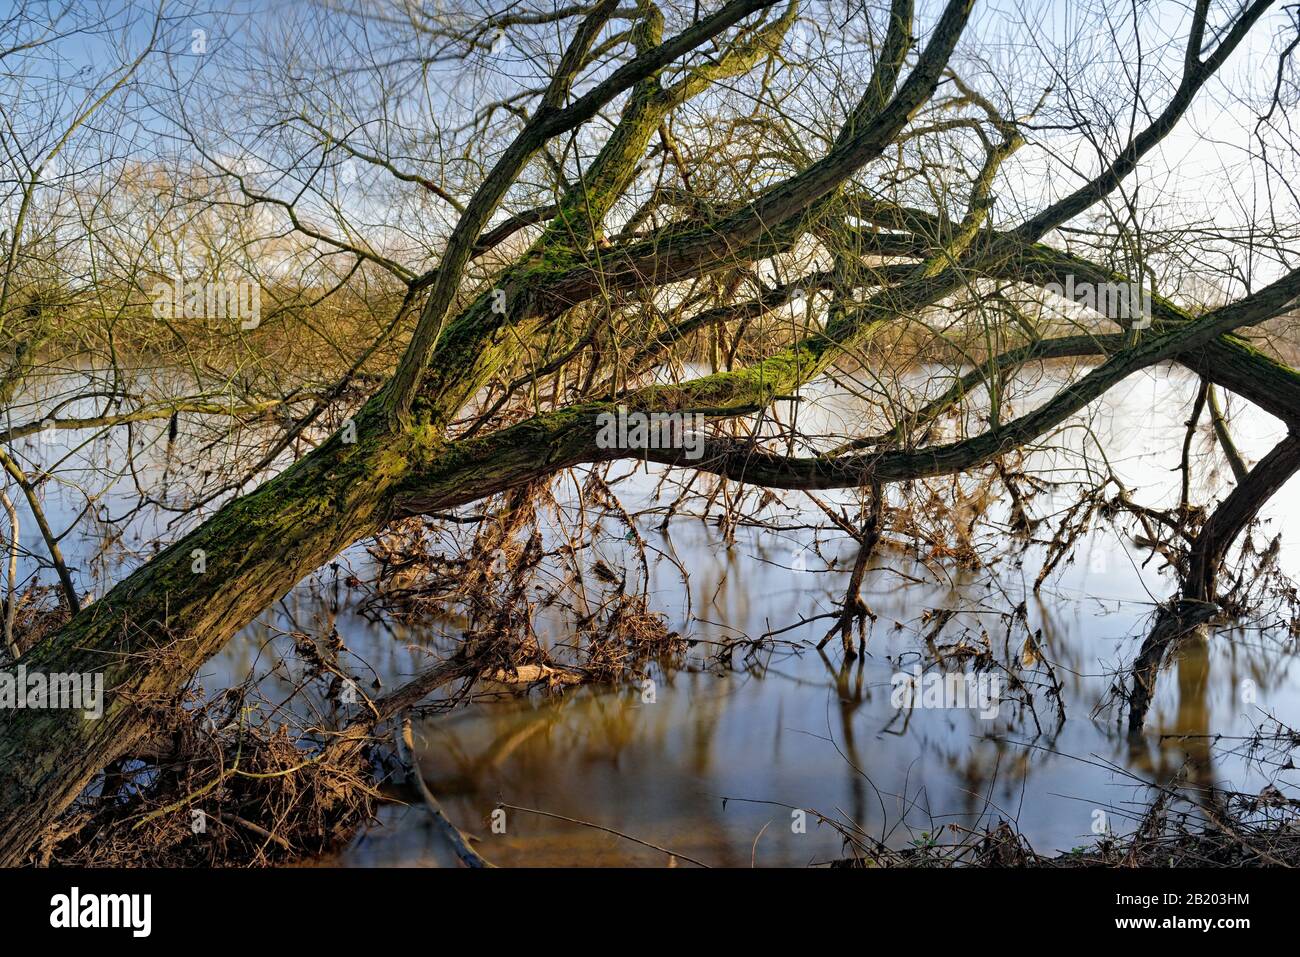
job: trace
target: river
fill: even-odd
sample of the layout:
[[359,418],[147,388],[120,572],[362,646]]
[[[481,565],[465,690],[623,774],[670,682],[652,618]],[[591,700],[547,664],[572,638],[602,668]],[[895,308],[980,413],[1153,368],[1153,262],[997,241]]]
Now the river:
[[[856,547],[843,533],[822,534],[817,556],[806,531],[740,526],[728,546],[711,524],[680,516],[666,537],[649,517],[637,523],[648,544],[672,555],[691,572],[687,587],[676,563],[651,551],[649,593],[672,627],[694,641],[681,668],[651,667],[650,682],[481,700],[416,723],[417,754],[430,788],[488,859],[500,865],[663,865],[691,858],[715,866],[809,865],[844,856],[842,835],[817,815],[855,826],[896,848],[952,838],[952,830],[1011,821],[1038,851],[1067,851],[1095,840],[1098,825],[1126,831],[1152,796],[1142,781],[1180,779],[1192,788],[1215,782],[1252,792],[1272,781],[1231,746],[1271,717],[1300,727],[1300,674],[1289,624],[1270,614],[1191,644],[1161,681],[1141,744],[1132,745],[1118,710],[1094,711],[1150,626],[1155,604],[1174,592],[1173,580],[1117,527],[1101,527],[1033,594],[1044,549],[1016,552],[996,528],[977,532],[975,545],[992,563],[972,569],[887,548],[873,561],[862,594],[875,615],[864,656],[844,667],[837,638],[820,654],[812,646],[829,627],[825,621],[783,632],[777,645],[734,651],[729,668],[715,658],[719,642],[762,635],[832,609],[843,592]],[[288,633],[336,627],[357,672],[393,687],[447,648],[454,622],[380,623],[358,614],[348,573],[364,578],[369,560],[357,546],[242,631],[201,673],[199,684],[213,692],[254,674],[272,699],[287,694],[302,669]],[[1144,504],[1166,504],[1178,496],[1177,462],[1196,381],[1181,369],[1161,368],[1134,376],[1090,408],[1087,418],[1115,471]],[[935,611],[956,610],[942,640],[983,641],[1035,686],[1035,713],[1006,699],[992,721],[970,708],[897,709],[891,702],[892,676],[921,659]],[[119,515],[136,499],[118,434],[79,448],[89,434],[61,432],[43,447],[28,439],[26,452],[42,462],[73,456],[43,493],[55,528],[64,529],[85,503],[73,483],[102,492],[97,507]],[[420,806],[390,805],[331,862],[347,865],[448,865],[455,862]],[[146,508],[116,543],[83,522],[63,543],[81,585],[97,594],[148,553],[166,518]],[[132,433],[149,447],[135,478],[147,486],[232,450],[166,451],[159,425]],[[1256,461],[1282,434],[1280,423],[1235,401],[1233,433],[1245,456]],[[1027,623],[1060,682],[1063,724],[1038,666],[1026,667],[1019,629],[1009,637],[1003,614],[1024,601]],[[806,429],[817,415],[840,416],[852,401],[825,384],[811,392],[799,414]],[[780,492],[764,514],[797,527],[821,517],[802,495]],[[1265,538],[1300,519],[1292,484],[1265,510]],[[616,486],[630,509],[654,503],[654,471],[640,470]],[[1029,460],[1061,477],[1100,459],[1043,449]],[[611,534],[591,554],[636,576],[626,540]],[[1221,497],[1232,477],[1221,460],[1209,483],[1193,485],[1199,501]],[[1281,567],[1300,573],[1295,537],[1282,545]],[[1076,424],[1056,441],[1080,449],[1086,432]],[[663,851],[575,821],[598,825],[674,852]],[[850,501],[846,493],[823,496],[830,503]]]

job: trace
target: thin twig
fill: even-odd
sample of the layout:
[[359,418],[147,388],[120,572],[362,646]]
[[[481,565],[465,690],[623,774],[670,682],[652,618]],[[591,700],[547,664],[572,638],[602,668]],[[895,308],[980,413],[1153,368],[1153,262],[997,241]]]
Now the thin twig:
[[655,844],[637,838],[615,829],[598,824],[540,810],[500,803],[497,807],[538,815],[603,831],[655,850],[675,858],[706,868],[711,866],[698,860]]

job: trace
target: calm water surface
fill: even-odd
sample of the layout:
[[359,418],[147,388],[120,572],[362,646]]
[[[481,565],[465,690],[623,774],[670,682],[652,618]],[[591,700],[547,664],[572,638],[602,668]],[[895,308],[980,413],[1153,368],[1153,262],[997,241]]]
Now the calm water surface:
[[[690,569],[690,616],[681,574],[672,561],[651,559],[652,604],[695,644],[682,671],[654,670],[653,701],[638,686],[581,688],[560,694],[485,700],[417,724],[422,771],[453,821],[477,837],[484,856],[501,865],[668,864],[667,855],[598,830],[522,811],[506,811],[505,833],[494,833],[489,817],[499,802],[598,824],[713,865],[807,865],[843,856],[840,835],[810,812],[855,823],[896,847],[922,840],[947,824],[974,826],[1008,818],[1042,852],[1089,844],[1098,808],[1122,832],[1151,795],[1137,780],[1220,782],[1250,792],[1268,783],[1240,758],[1208,747],[1206,735],[1246,735],[1269,714],[1300,726],[1300,680],[1293,639],[1275,615],[1193,644],[1161,679],[1142,743],[1131,746],[1118,711],[1093,712],[1110,688],[1116,668],[1132,660],[1158,601],[1173,593],[1173,581],[1113,527],[1098,532],[1033,595],[1042,550],[1004,558],[990,568],[924,567],[900,550],[881,554],[867,577],[862,595],[876,615],[864,657],[844,667],[837,637],[821,656],[813,647],[829,625],[822,621],[780,635],[793,644],[735,656],[730,670],[711,660],[712,642],[761,634],[831,610],[843,592],[856,547],[845,536],[821,538],[821,559],[809,551],[807,533],[740,528],[730,546],[699,520],[679,519],[666,540],[647,518],[641,534]],[[363,550],[353,549],[247,628],[204,668],[200,681],[212,691],[256,673],[277,701],[302,669],[284,632],[324,628],[337,601],[337,626],[359,675],[373,670],[390,689],[447,649],[442,621],[416,627],[372,623],[354,613],[342,576],[367,564]],[[1023,631],[1008,639],[1000,615],[1022,601],[1062,684],[1065,723],[1039,687],[1037,724],[1027,710],[1005,701],[995,721],[958,709],[916,709],[905,715],[891,705],[891,676],[924,655],[929,612],[958,609],[942,640],[986,633],[998,657],[1017,663]],[[1090,410],[1089,423],[1105,440],[1106,457],[1140,502],[1162,505],[1178,497],[1177,461],[1195,381],[1177,369],[1132,377]],[[419,808],[393,805],[338,857],[342,864],[450,865],[454,862]],[[77,580],[98,592],[142,556],[127,553],[160,529],[158,516],[142,516],[105,557],[94,534],[68,536],[69,563],[99,572]],[[1243,453],[1255,461],[1283,434],[1277,421],[1240,407],[1233,428]],[[820,516],[800,494],[781,492],[765,513],[791,526]],[[1269,538],[1300,520],[1293,482],[1265,511]],[[824,392],[803,404],[801,426],[844,413],[852,400]],[[48,505],[57,528],[71,521],[82,501],[67,490],[47,486]],[[644,473],[618,486],[630,507],[650,504],[654,482]],[[122,462],[117,437],[73,452],[87,463]],[[130,480],[99,476],[110,513],[132,500]],[[594,550],[615,569],[629,563],[625,544],[615,537]],[[1087,462],[1045,451],[1029,461],[1065,473]],[[1300,573],[1294,534],[1283,542],[1282,567]],[[61,433],[58,448],[28,448],[38,462],[75,446]],[[810,810],[805,833],[792,828],[791,807]],[[998,534],[982,533],[980,545],[998,552]],[[1081,428],[1059,440],[1083,442]]]

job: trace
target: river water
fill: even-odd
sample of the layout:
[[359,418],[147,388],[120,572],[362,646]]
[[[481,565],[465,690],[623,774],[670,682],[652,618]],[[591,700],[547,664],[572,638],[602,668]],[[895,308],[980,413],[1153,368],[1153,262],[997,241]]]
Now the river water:
[[[419,762],[452,821],[477,838],[483,855],[499,865],[664,865],[692,859],[715,866],[808,865],[844,856],[841,835],[817,816],[851,823],[896,848],[952,838],[945,826],[973,827],[1011,820],[1038,851],[1066,850],[1092,842],[1099,824],[1124,832],[1152,795],[1142,781],[1216,782],[1252,793],[1271,781],[1229,746],[1271,716],[1300,727],[1300,679],[1291,632],[1274,614],[1191,644],[1161,680],[1142,742],[1131,743],[1118,710],[1094,712],[1150,625],[1155,604],[1174,592],[1173,579],[1115,527],[1103,526],[1033,594],[1043,549],[1008,555],[1004,532],[978,531],[975,544],[994,563],[973,569],[895,549],[881,551],[866,578],[862,595],[875,614],[864,656],[844,667],[837,637],[820,654],[813,648],[829,621],[783,632],[781,644],[733,654],[728,668],[713,658],[719,641],[763,634],[831,610],[842,595],[856,547],[845,534],[823,534],[814,553],[807,532],[740,526],[728,546],[713,525],[679,517],[666,538],[649,517],[637,526],[649,544],[675,556],[691,572],[687,586],[676,564],[651,552],[649,594],[673,627],[694,641],[683,669],[651,669],[652,682],[478,701],[416,723]],[[377,623],[357,614],[346,574],[366,574],[366,553],[356,547],[242,631],[202,672],[199,682],[211,692],[255,674],[273,699],[303,670],[286,632],[336,626],[358,674],[375,674],[390,689],[446,650],[455,622]],[[1031,453],[1030,464],[1060,477],[1101,461],[1095,451],[1080,457],[1089,424],[1111,466],[1142,504],[1166,504],[1179,494],[1178,455],[1196,382],[1182,370],[1160,368],[1128,379],[1055,440],[1068,450]],[[922,659],[935,611],[956,611],[941,640],[982,641],[1037,689],[1035,711],[1005,700],[992,721],[965,707],[899,709],[891,702],[892,676]],[[388,805],[334,862],[361,865],[449,865],[454,861],[419,806]],[[99,505],[116,515],[135,501],[132,476],[122,473],[121,433],[78,448],[89,434],[61,433],[44,447],[28,441],[25,454],[45,464],[71,451],[73,466],[60,477],[104,492]],[[146,555],[164,520],[148,509],[112,544],[83,522],[63,543],[81,585],[96,593]],[[1065,722],[1046,693],[1043,667],[1021,660],[1023,629],[1009,637],[1002,615],[1020,603],[1059,681]],[[1278,422],[1237,402],[1231,407],[1235,440],[1254,462],[1283,434]],[[200,455],[148,452],[135,478],[145,485],[201,468]],[[816,416],[841,417],[854,402],[825,385],[810,392],[800,412],[802,426],[816,432]],[[85,501],[71,486],[47,482],[43,494],[57,530],[71,522]],[[822,517],[802,495],[780,492],[764,514],[792,527]],[[1232,475],[1201,435],[1198,463],[1219,465],[1195,490],[1200,501],[1222,496]],[[1299,518],[1292,484],[1269,503],[1262,536],[1270,538]],[[656,470],[641,470],[616,486],[630,509],[653,503]],[[629,545],[614,535],[593,551],[615,569],[630,566]],[[1300,551],[1284,537],[1280,565],[1300,573]],[[675,857],[576,821],[590,822],[675,852]],[[159,441],[159,427],[132,433],[145,446]],[[849,502],[849,492],[823,496],[827,503]]]

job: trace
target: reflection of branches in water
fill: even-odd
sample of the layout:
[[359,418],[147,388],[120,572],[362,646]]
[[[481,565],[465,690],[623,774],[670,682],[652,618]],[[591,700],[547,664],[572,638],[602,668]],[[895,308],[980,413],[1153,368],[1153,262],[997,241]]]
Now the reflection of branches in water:
[[[1250,764],[1267,773],[1274,786],[1281,772],[1296,770],[1295,755],[1300,748],[1300,731],[1290,727],[1273,715],[1267,715],[1255,725],[1253,733],[1248,735],[1230,735],[1216,734],[1204,736],[1211,738],[1211,744],[1226,754],[1241,756]],[[1186,741],[1190,736],[1183,734],[1172,734],[1163,736],[1170,741]]]
[[[1201,783],[1181,769],[1164,781],[1148,780],[1110,761],[1061,754],[1057,755],[1101,768],[1127,781],[1129,787],[1148,796],[1120,804],[1092,801],[1091,821],[1106,821],[1101,836],[1065,852],[1037,852],[1019,830],[1015,813],[992,802],[994,772],[978,807],[961,814],[936,814],[925,806],[924,789],[896,796],[901,813],[891,822],[883,795],[877,790],[882,820],[877,834],[867,832],[864,818],[807,809],[804,813],[841,834],[846,857],[829,862],[832,866],[913,867],[1189,867],[1300,866],[1300,799],[1287,793],[1276,775],[1294,768],[1293,758],[1300,745],[1300,733],[1271,717],[1250,736],[1213,736],[1213,745],[1273,771],[1259,792],[1249,793]],[[1112,828],[1111,819],[1129,823],[1123,834]],[[857,774],[865,776],[844,751],[840,752]],[[917,809],[923,813],[920,823],[908,818]],[[1188,735],[1174,735],[1170,739],[1187,740]]]
[[[697,476],[683,484],[661,472],[656,481],[674,494],[645,508],[623,503],[640,494],[603,470],[567,473],[555,483],[531,486],[475,506],[475,511],[401,521],[367,546],[376,570],[372,581],[354,575],[347,584],[364,595],[358,610],[375,622],[436,621],[451,641],[487,655],[484,673],[529,678],[511,687],[565,687],[562,669],[580,668],[584,679],[627,680],[644,676],[649,662],[694,668],[683,641],[697,642],[708,666],[763,674],[775,653],[793,653],[814,643],[798,631],[822,618],[838,627],[857,609],[849,597],[825,613],[753,638],[743,634],[721,640],[679,637],[663,626],[650,594],[650,565],[656,555],[675,563],[689,604],[691,576],[674,552],[673,531],[691,518],[708,521],[734,537],[737,528],[759,533],[759,542],[793,535],[826,565],[809,573],[862,581],[884,575],[907,586],[988,584],[994,598],[940,609],[914,626],[918,651],[934,668],[999,672],[1039,733],[1054,737],[1066,717],[1054,651],[1027,614],[1024,597],[1000,579],[998,567],[1045,547],[1055,568],[1100,526],[1165,530],[1165,555],[1195,534],[1195,519],[1186,520],[1186,535],[1171,527],[1179,517],[1136,504],[1112,475],[1098,475],[1096,486],[1045,480],[1015,456],[959,480],[918,481],[890,489],[875,500],[866,493],[808,499],[815,507],[795,510],[773,493]],[[825,659],[846,708],[845,727],[863,696],[859,668],[856,687],[847,662]],[[1276,571],[1277,546],[1256,548],[1249,537],[1242,551],[1246,567]],[[1006,845],[964,823],[972,843],[963,860],[977,859],[986,845],[1007,856]],[[862,531],[876,509],[879,536],[870,562],[860,568]],[[1226,580],[1254,595],[1267,587],[1265,576],[1242,571]],[[946,827],[941,817],[915,826],[926,849]],[[848,569],[834,555],[841,542],[859,546]],[[496,683],[482,681],[462,695],[504,692]],[[982,773],[975,757],[962,772],[973,784]],[[1036,705],[1055,701],[1054,727]],[[861,620],[859,648],[866,650],[871,626]],[[859,835],[861,853],[885,853]],[[1061,522],[1050,540],[1040,534],[1048,523]],[[916,846],[896,862],[932,852]],[[1063,510],[1054,507],[1064,489],[1072,500]],[[1288,588],[1280,574],[1273,584],[1279,596]],[[646,528],[647,520],[657,523],[658,540]],[[297,641],[315,631],[298,628]],[[560,496],[567,482],[574,494]]]
[[[498,648],[501,668],[519,670],[522,666],[579,668],[588,680],[643,678],[645,664],[652,660],[672,661],[684,651],[685,643],[647,603],[649,546],[600,478],[590,476],[572,513],[555,500],[548,483],[525,488],[504,497],[468,535],[455,524],[449,529],[412,518],[383,534],[369,550],[378,568],[373,590],[360,604],[361,614],[413,621],[434,617],[456,630],[456,640],[477,649]],[[619,539],[637,560],[638,576],[633,580],[625,563],[620,570],[600,556],[601,522],[612,521],[626,531]]]

